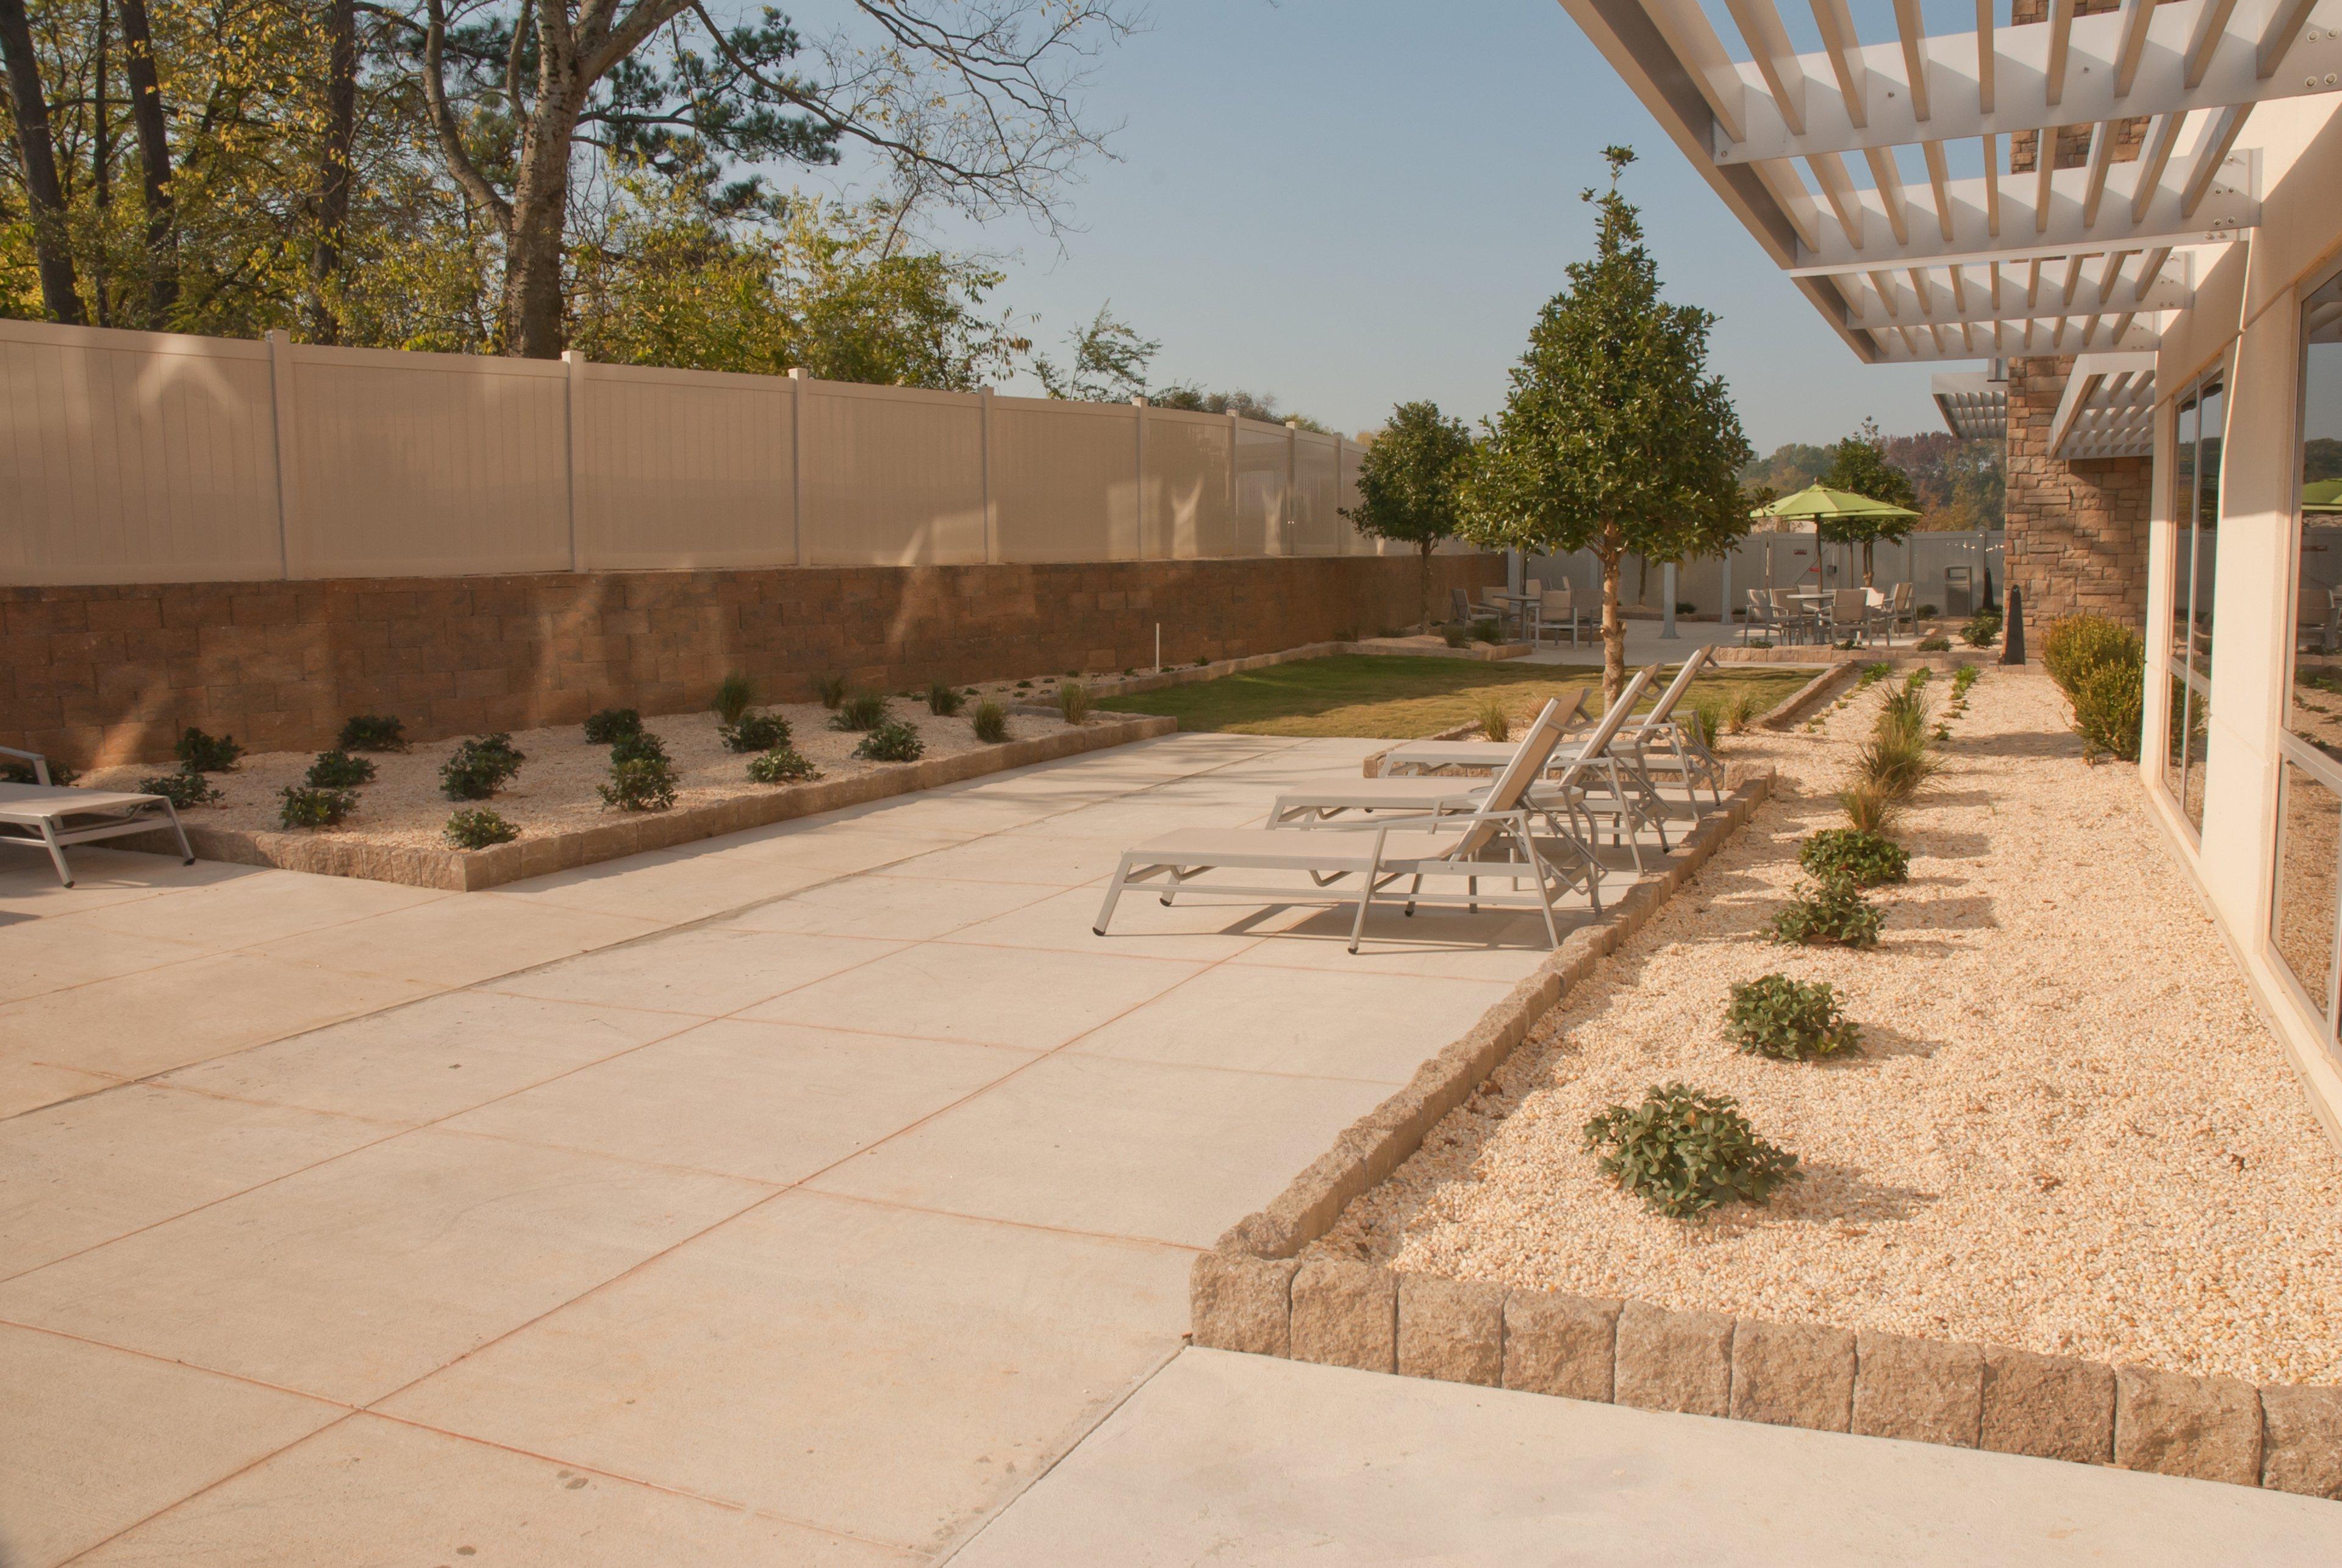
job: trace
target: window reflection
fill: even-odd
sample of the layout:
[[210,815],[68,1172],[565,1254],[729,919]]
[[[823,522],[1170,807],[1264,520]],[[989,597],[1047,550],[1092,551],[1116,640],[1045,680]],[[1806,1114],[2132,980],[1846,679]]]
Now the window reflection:
[[2276,951],[2329,1023],[2332,1015],[2331,976],[2336,931],[2337,894],[2342,886],[2342,802],[2299,765],[2287,761],[2281,773],[2275,903],[2271,935]]
[[2177,533],[2171,555],[2172,634],[2169,654],[2173,690],[2167,716],[2163,780],[2192,825],[2202,830],[2204,797],[2204,736],[2209,702],[2221,444],[2224,434],[2225,397],[2217,373],[2186,390],[2177,404],[2172,510]]
[[2310,295],[2303,312],[2302,446],[2296,583],[2295,666],[2287,727],[2300,740],[2342,760],[2342,277]]

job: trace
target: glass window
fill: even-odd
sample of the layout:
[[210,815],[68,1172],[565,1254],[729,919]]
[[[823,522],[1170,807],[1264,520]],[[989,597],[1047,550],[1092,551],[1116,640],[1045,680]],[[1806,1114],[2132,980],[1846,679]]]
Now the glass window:
[[2186,390],[2178,403],[2175,434],[2173,514],[2177,532],[2172,557],[2172,638],[2169,654],[2173,690],[2167,711],[2163,779],[2191,824],[2200,833],[2203,819],[2205,727],[2208,716],[2213,590],[2219,493],[2220,447],[2224,433],[2225,398],[2217,373]]
[[2342,892],[2342,801],[2305,768],[2288,759],[2281,769],[2275,900],[2271,935],[2276,951],[2330,1026],[2333,1012],[2333,972],[2338,892]]

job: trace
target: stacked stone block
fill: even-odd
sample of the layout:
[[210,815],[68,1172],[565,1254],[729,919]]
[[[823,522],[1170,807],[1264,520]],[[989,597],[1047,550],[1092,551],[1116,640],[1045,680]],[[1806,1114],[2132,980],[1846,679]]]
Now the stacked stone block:
[[2144,625],[2148,525],[2151,510],[2151,460],[2146,456],[2062,462],[2051,454],[2052,425],[2074,362],[2066,355],[2009,361],[2006,510],[2006,569],[2008,585],[2020,589],[2029,630],[2036,634],[2049,619],[2078,613],[2100,614],[2135,625]]

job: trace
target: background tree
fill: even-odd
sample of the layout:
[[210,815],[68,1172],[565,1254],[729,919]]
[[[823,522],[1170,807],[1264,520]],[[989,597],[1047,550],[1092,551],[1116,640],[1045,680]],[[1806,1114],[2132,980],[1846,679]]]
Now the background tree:
[[1619,613],[1619,569],[1627,552],[1668,561],[1718,552],[1748,530],[1747,504],[1736,475],[1753,456],[1723,380],[1706,373],[1707,337],[1716,318],[1702,308],[1665,304],[1636,210],[1616,189],[1632,150],[1606,148],[1611,173],[1609,191],[1583,193],[1598,210],[1596,255],[1566,268],[1569,287],[1544,306],[1466,485],[1463,532],[1481,544],[1550,554],[1587,547],[1602,566],[1606,700],[1614,700],[1625,681],[1625,630]]
[[1160,341],[1143,338],[1132,326],[1113,316],[1107,301],[1090,323],[1067,334],[1068,363],[1062,367],[1045,355],[1035,356],[1033,370],[1050,397],[1089,402],[1126,402],[1145,393],[1147,367],[1161,346]]
[[1225,414],[1271,424],[1291,423],[1302,429],[1319,434],[1333,434],[1329,427],[1306,415],[1280,410],[1278,397],[1269,394],[1256,394],[1243,390],[1207,392],[1193,383],[1175,383],[1151,394],[1150,402],[1156,406],[1180,411]]
[[1456,535],[1459,527],[1458,488],[1473,455],[1473,439],[1463,421],[1445,416],[1434,402],[1420,401],[1396,404],[1390,419],[1364,454],[1358,478],[1359,506],[1340,512],[1364,534],[1415,546],[1419,554],[1422,621],[1427,631],[1432,620],[1430,559],[1439,544]]
[[[1917,511],[1917,496],[1908,475],[1887,461],[1882,450],[1880,433],[1875,420],[1866,419],[1857,432],[1832,447],[1832,465],[1821,482],[1827,487]],[[1899,542],[1909,534],[1912,519],[1878,516],[1825,519],[1818,525],[1818,538],[1827,543],[1860,545],[1864,584],[1868,587],[1873,582],[1875,544],[1879,542]]]
[[66,235],[66,207],[58,170],[42,65],[23,0],[0,0],[0,61],[5,63],[10,87],[10,105],[20,185],[27,199],[31,240],[44,306],[51,320],[76,325],[85,319],[76,281],[73,255]]

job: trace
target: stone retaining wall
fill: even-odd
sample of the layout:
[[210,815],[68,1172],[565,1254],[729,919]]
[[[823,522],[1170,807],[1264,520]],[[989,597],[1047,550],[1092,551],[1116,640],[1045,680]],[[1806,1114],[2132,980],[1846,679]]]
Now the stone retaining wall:
[[1358,1261],[1300,1256],[1360,1194],[1388,1178],[1522,1042],[1531,1026],[1635,931],[1751,815],[1771,787],[1770,774],[1738,783],[1664,874],[1633,887],[1601,924],[1574,931],[1547,964],[1421,1070],[1410,1084],[1351,1127],[1266,1209],[1236,1224],[1191,1269],[1191,1338],[1207,1347],[1619,1404],[2129,1468],[2342,1499],[2342,1387],[2255,1386],[2239,1381],[1825,1325],[1795,1324],[1395,1271]]

